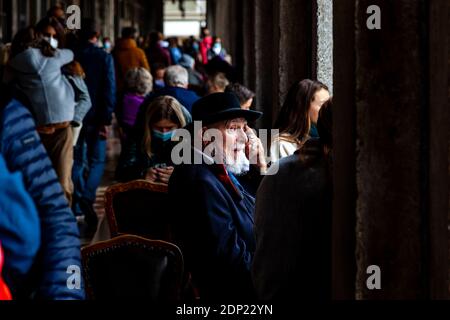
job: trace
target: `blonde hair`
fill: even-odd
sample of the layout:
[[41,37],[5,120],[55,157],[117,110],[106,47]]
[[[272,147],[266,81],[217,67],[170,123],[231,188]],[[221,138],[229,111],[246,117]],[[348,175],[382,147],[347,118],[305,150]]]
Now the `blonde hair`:
[[135,93],[143,95],[150,93],[153,89],[153,78],[149,71],[142,67],[140,68],[136,68],[129,70],[126,74],[125,80],[125,84],[126,90]]
[[214,86],[219,90],[223,92],[226,90],[227,86],[231,85],[225,74],[220,72],[216,74],[210,79],[210,83]]
[[154,156],[153,155],[151,146],[152,142],[152,126],[158,122],[162,120],[168,120],[178,125],[179,129],[185,127],[187,123],[183,114],[182,107],[180,103],[174,98],[169,96],[163,96],[155,99],[148,107],[146,111],[145,117],[145,121],[144,136],[142,146],[144,154],[145,152],[150,158]]

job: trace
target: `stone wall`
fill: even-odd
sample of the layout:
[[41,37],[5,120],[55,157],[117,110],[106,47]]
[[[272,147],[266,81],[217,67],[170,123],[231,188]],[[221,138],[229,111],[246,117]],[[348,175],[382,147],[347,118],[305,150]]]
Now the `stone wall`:
[[[447,128],[449,129],[448,136],[449,143],[448,144],[448,170],[449,182],[450,180],[450,126]],[[449,190],[449,194],[448,196],[449,200],[448,221],[448,226],[449,250],[450,248],[450,187]],[[448,32],[447,42],[448,48],[448,68],[450,71],[450,29],[449,27]],[[450,104],[450,73],[449,71],[448,84],[448,88],[449,106]],[[448,20],[450,20],[450,1],[448,4]],[[450,264],[450,249],[448,254],[449,258],[449,266]],[[449,296],[450,294],[450,280],[449,282]],[[449,276],[450,274],[450,269],[449,271]]]
[[356,135],[356,112],[355,97],[356,93],[355,64],[356,57],[355,46],[355,1],[338,2],[334,0],[333,7],[333,15],[334,51],[333,55],[334,65],[334,92],[333,105],[340,111],[333,114],[333,167],[334,188],[333,211],[333,223],[332,227],[333,239],[340,239],[332,242],[332,262],[333,298],[341,300],[350,300],[355,298],[356,272],[355,249],[356,236],[355,232],[356,218]]
[[[378,1],[382,11],[382,30],[369,30],[366,26],[366,8],[371,5],[370,1],[358,1],[357,12],[356,50],[357,54],[356,64],[357,154],[357,222],[357,247],[358,263],[357,290],[359,297],[365,299],[381,297],[420,299],[421,264],[423,252],[421,245],[421,190],[419,182],[422,178],[420,165],[421,147],[421,122],[426,120],[421,118],[423,83],[426,79],[422,69],[421,50],[427,39],[420,39],[420,22],[424,17],[418,16],[419,8],[418,1]],[[383,291],[369,291],[366,285],[367,274],[366,270],[369,265],[377,265],[382,269],[383,283]],[[407,56],[398,52],[408,52]]]
[[[448,298],[449,255],[448,248],[448,175],[442,174],[448,170],[448,156],[447,152],[449,115],[447,91],[448,87],[446,62],[448,55],[445,31],[449,29],[444,1],[427,2],[419,0],[373,1],[360,0],[334,4],[334,108],[334,207],[333,238],[342,240],[333,245],[333,292],[335,298],[352,298],[352,289],[357,299],[389,299]],[[367,30],[367,6],[374,4],[380,6],[382,18],[382,30]],[[369,290],[366,283],[368,278],[367,267],[377,265],[381,270],[381,290]],[[352,241],[347,234],[356,238],[356,258],[352,252]],[[356,262],[355,288],[352,287],[352,271]],[[356,233],[352,228],[356,224]]]

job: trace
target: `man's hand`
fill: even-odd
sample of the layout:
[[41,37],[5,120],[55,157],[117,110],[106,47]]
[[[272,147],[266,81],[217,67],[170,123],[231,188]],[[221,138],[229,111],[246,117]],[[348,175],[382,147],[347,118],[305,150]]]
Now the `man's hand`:
[[246,145],[246,155],[252,165],[256,165],[260,170],[262,174],[265,174],[267,170],[267,164],[265,156],[265,151],[263,145],[261,141],[254,132],[251,128],[246,125],[245,132],[248,138],[248,141]]

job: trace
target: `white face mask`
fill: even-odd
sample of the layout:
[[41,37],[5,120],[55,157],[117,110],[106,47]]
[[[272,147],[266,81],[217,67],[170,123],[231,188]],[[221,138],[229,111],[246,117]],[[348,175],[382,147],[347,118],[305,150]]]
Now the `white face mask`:
[[45,37],[44,39],[49,43],[52,48],[57,49],[58,47],[58,40],[52,37]]

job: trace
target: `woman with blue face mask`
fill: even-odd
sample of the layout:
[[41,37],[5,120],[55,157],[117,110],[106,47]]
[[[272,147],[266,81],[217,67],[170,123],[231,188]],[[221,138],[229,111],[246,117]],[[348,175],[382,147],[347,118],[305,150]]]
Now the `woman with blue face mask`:
[[147,109],[145,116],[145,121],[146,125],[142,132],[139,128],[135,128],[135,134],[130,137],[121,155],[116,173],[117,179],[123,182],[140,179],[144,179],[154,183],[159,183],[168,184],[170,177],[174,170],[171,156],[173,147],[178,143],[171,140],[174,135],[176,130],[185,127],[187,124],[180,104],[175,98],[167,96],[163,96],[154,100]]
[[113,46],[110,38],[109,37],[105,37],[103,40],[103,48],[107,53],[111,53],[113,48]]
[[216,57],[218,57],[224,61],[227,55],[227,52],[223,47],[221,38],[217,37],[214,37],[213,43],[212,47],[208,50],[208,60],[210,61]]

